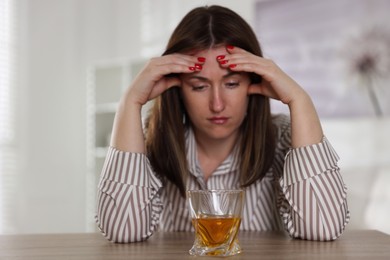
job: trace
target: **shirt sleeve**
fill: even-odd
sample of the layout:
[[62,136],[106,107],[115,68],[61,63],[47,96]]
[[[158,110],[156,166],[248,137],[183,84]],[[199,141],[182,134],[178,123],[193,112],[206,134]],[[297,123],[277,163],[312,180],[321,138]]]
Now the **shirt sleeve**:
[[159,197],[158,192],[162,185],[160,179],[157,178],[152,170],[148,159],[144,154],[124,152],[118,150],[110,146],[103,168],[100,181],[98,187],[96,221],[99,228],[105,237],[112,242],[124,243],[141,241],[145,240],[152,235],[158,224],[160,214],[162,210],[162,204]]
[[339,168],[337,165],[339,158],[334,150],[328,141],[325,136],[320,143],[300,148],[290,149],[285,156],[283,174],[279,181],[281,188],[281,200],[279,200],[279,210],[286,228],[288,232],[292,237],[310,240],[318,240],[322,241],[333,240],[340,236],[349,220],[349,212],[347,204],[347,189],[342,179]]

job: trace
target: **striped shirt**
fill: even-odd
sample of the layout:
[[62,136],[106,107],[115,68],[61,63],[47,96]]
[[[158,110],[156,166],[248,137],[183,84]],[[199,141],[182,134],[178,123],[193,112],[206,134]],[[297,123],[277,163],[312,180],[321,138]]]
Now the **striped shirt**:
[[[274,162],[264,178],[245,188],[245,202],[240,229],[256,231],[278,230],[285,229],[292,237],[311,240],[333,240],[340,236],[349,220],[349,214],[346,197],[346,189],[337,165],[338,157],[325,136],[320,143],[304,147],[291,149],[291,135],[289,118],[285,116],[274,117],[274,123],[278,130],[278,138]],[[181,196],[176,186],[168,180],[163,184],[153,171],[148,159],[144,154],[125,152],[110,147],[103,168],[98,190],[97,212],[96,219],[99,228],[107,239],[114,242],[126,243],[147,240],[156,230],[171,231],[193,231],[187,200]],[[237,148],[236,148],[205,182],[198,160],[194,135],[191,129],[186,134],[186,150],[190,173],[186,183],[187,189],[240,189]]]

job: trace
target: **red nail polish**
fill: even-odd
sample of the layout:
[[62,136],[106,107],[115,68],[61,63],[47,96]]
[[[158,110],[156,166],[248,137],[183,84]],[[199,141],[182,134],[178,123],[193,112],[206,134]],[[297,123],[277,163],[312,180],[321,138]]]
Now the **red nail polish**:
[[223,64],[227,64],[228,62],[228,60],[222,60],[218,63]]
[[205,62],[206,60],[207,59],[203,57],[199,57],[197,58],[199,62]]
[[234,49],[234,46],[230,45],[227,45],[226,48],[231,50]]
[[189,70],[194,71],[195,69],[195,67],[189,67]]
[[225,55],[219,55],[215,58],[218,60],[223,60],[225,57]]
[[234,68],[238,65],[235,64],[231,64],[230,63],[229,68]]
[[199,70],[203,69],[202,68],[202,65],[200,64],[195,64],[195,68]]

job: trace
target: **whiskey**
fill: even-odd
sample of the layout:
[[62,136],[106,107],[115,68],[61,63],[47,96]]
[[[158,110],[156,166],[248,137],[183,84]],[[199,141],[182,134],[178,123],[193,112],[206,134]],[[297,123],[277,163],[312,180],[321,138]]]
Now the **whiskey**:
[[235,242],[241,221],[241,218],[237,217],[229,216],[216,216],[202,215],[200,218],[194,219],[192,221],[195,231],[196,238],[201,246],[209,247],[217,247],[226,244],[229,246]]

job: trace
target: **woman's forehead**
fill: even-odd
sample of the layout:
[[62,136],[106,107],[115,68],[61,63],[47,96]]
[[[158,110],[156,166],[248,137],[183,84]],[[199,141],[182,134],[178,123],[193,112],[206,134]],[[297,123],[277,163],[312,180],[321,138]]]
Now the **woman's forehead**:
[[203,57],[208,56],[212,56],[216,54],[218,55],[222,55],[227,53],[226,48],[225,46],[216,46],[211,48],[195,51],[191,52],[190,56],[191,55],[194,56]]

